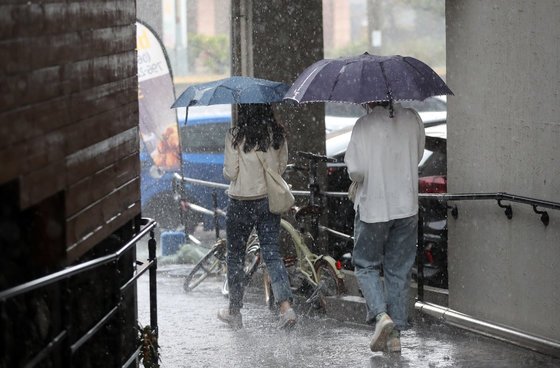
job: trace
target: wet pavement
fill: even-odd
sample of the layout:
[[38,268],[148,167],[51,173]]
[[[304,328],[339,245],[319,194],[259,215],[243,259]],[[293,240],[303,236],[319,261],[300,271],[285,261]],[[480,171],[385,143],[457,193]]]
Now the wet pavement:
[[[227,298],[221,294],[221,279],[207,280],[188,294],[182,290],[182,276],[192,265],[160,265],[158,272],[158,314],[161,360],[162,367],[174,368],[189,367],[430,367],[560,367],[560,360],[523,348],[444,324],[430,317],[414,313],[413,328],[403,332],[401,338],[403,349],[401,354],[372,353],[368,348],[373,329],[369,326],[354,322],[342,322],[324,315],[304,316],[308,309],[302,299],[297,299],[294,305],[299,317],[296,327],[290,332],[275,329],[276,317],[264,304],[259,294],[252,289],[247,294],[245,306],[243,310],[244,328],[235,332],[216,318],[218,308],[227,305]],[[148,287],[148,276],[142,276],[138,283],[139,305],[139,321],[141,325],[149,324]],[[354,320],[359,320],[364,316],[355,316]]]

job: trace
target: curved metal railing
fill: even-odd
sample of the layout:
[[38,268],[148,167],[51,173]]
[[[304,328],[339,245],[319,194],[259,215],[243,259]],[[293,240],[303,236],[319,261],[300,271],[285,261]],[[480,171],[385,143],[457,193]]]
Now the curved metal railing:
[[[156,251],[156,242],[154,238],[154,228],[158,225],[154,220],[142,217],[140,225],[144,227],[129,241],[121,248],[114,253],[85,262],[5,290],[0,292],[0,318],[10,318],[5,310],[7,301],[11,299],[50,285],[66,281],[72,278],[105,265],[118,262],[122,255],[136,246],[137,242],[149,234],[148,248],[149,254],[147,262],[136,262],[140,267],[136,269],[132,278],[120,285],[116,304],[84,334],[71,342],[69,331],[72,327],[68,324],[61,329],[54,338],[46,344],[44,348],[26,363],[24,367],[33,367],[38,365],[54,351],[61,348],[66,352],[65,356],[71,357],[79,348],[85,344],[109,322],[113,316],[117,314],[121,305],[122,297],[127,290],[134,285],[140,276],[149,270],[150,321],[152,332],[157,335],[158,328],[157,317],[156,270],[157,266]],[[136,361],[141,347],[139,346],[122,367],[127,367]],[[61,300],[70,300],[72,291],[64,286],[61,290]],[[118,272],[115,272],[114,278],[119,277]]]

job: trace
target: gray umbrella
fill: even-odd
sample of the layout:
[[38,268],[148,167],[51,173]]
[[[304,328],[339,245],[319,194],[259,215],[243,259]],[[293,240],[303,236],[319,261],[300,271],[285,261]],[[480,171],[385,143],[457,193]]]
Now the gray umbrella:
[[243,76],[233,76],[228,78],[195,85],[188,87],[174,103],[171,108],[183,107],[212,105],[216,104],[234,104],[263,103],[282,102],[282,99],[289,87],[287,84],[263,79]]
[[445,83],[429,66],[415,58],[397,55],[389,56],[381,56],[371,55],[367,53],[358,56],[333,59],[323,59],[309,66],[296,80],[283,98],[301,103],[308,102],[342,102],[359,104],[373,102],[404,100],[423,100],[428,97],[439,95],[454,95]]

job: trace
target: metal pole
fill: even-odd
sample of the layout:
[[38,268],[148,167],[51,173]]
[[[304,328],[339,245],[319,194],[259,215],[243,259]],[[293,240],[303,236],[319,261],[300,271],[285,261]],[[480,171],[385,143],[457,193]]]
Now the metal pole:
[[[317,199],[320,198],[320,190],[319,185],[317,182],[318,175],[317,174],[318,163],[314,160],[310,160],[309,166],[310,172],[309,179],[310,201],[310,205],[317,205]],[[318,240],[319,230],[319,219],[315,215],[312,219],[311,228],[311,234],[313,238],[317,242]],[[319,250],[323,253],[324,248]]]
[[71,312],[72,290],[71,281],[69,278],[65,278],[60,284],[60,302],[58,310],[60,317],[61,325],[67,334],[67,338],[64,341],[61,356],[62,366],[67,367],[73,367],[73,356],[71,348],[72,343],[71,339],[75,336],[72,330]]
[[417,300],[421,302],[424,300],[424,281],[423,264],[424,252],[423,229],[423,210],[422,206],[419,206],[418,217],[418,228],[417,251]]
[[217,193],[216,189],[213,189],[212,194],[214,209],[214,215],[213,213],[215,227],[215,231],[216,239],[219,239],[220,235],[219,221],[218,214],[218,208]]
[[158,336],[157,306],[157,291],[156,274],[157,270],[156,247],[156,242],[154,233],[153,228],[150,232],[150,238],[148,242],[149,261],[153,261],[153,265],[150,267],[149,276],[150,307],[150,323],[153,333]]
[[498,325],[482,320],[452,309],[434,304],[425,302],[415,302],[415,309],[422,313],[430,315],[444,322],[454,326],[504,341],[531,349],[541,353],[548,354],[556,357],[560,357],[560,343],[541,337],[529,334],[506,326]]

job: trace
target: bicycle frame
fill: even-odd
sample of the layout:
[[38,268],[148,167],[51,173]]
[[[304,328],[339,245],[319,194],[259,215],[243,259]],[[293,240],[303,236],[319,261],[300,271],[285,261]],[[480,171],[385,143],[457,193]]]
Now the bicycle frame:
[[331,264],[336,273],[336,276],[342,279],[344,274],[336,267],[336,262],[332,257],[325,255],[317,255],[311,252],[305,243],[302,233],[295,229],[286,219],[282,218],[281,221],[281,226],[287,231],[294,242],[297,259],[297,266],[299,273],[300,271],[315,288],[318,284],[319,280],[315,267],[315,264],[322,259]]
[[[316,288],[319,283],[320,274],[318,276],[317,267],[321,261],[326,262],[334,272],[336,277],[342,282],[344,275],[338,268],[335,261],[331,256],[325,255],[317,255],[311,252],[306,243],[303,235],[309,233],[315,241],[317,234],[312,234],[318,231],[318,223],[316,219],[312,225],[311,233],[307,231],[302,227],[301,231],[297,229],[289,222],[285,218],[281,218],[281,225],[287,232],[293,241],[297,259],[296,270],[300,272],[311,285]],[[310,162],[310,172],[311,176],[310,181],[311,186],[310,199],[310,204],[315,204],[321,194],[319,190],[319,186],[316,182],[317,172],[317,167],[316,162]],[[219,184],[184,178],[180,178],[185,181],[192,181],[197,184],[223,187]],[[226,215],[216,207],[213,212],[208,210],[207,211],[215,214]],[[304,157],[310,156],[313,158],[318,155],[304,153]],[[321,160],[329,160],[331,159],[320,157]],[[198,211],[198,208],[192,208],[193,210]],[[301,222],[296,218],[297,223]]]

